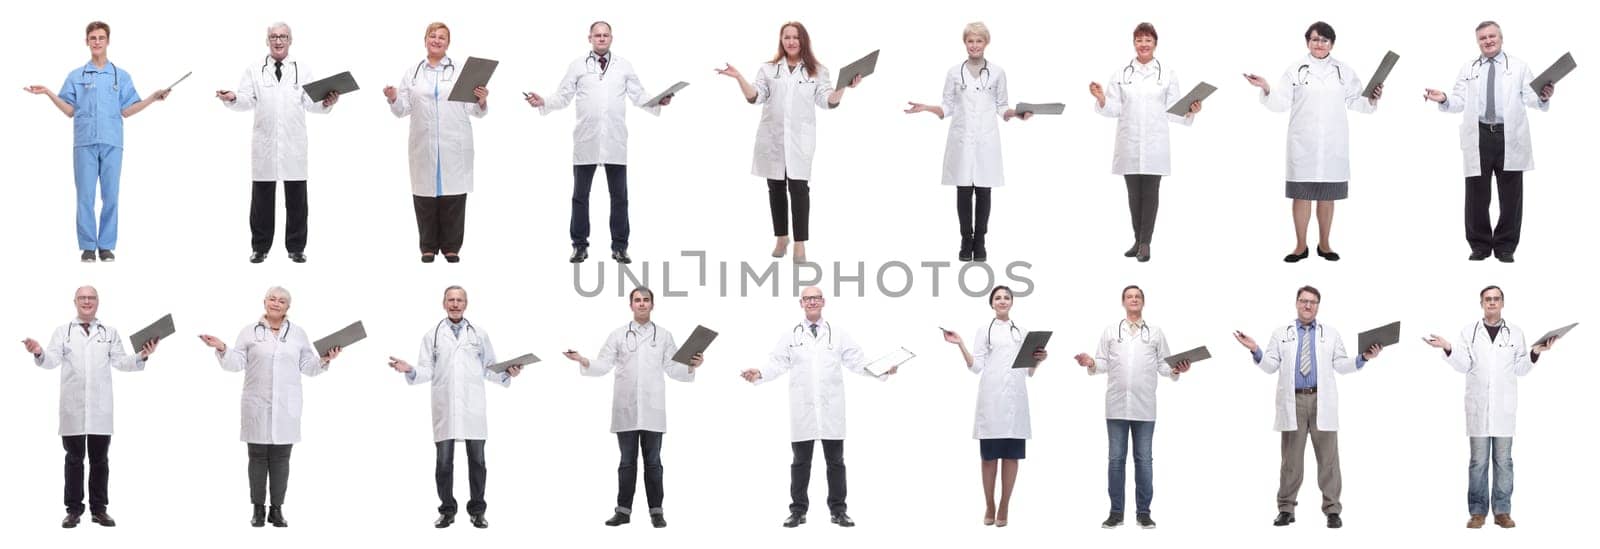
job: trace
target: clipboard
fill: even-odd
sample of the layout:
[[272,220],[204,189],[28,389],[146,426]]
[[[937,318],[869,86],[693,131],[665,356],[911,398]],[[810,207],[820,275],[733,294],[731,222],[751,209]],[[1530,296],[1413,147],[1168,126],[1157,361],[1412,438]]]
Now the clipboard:
[[1191,104],[1200,101],[1204,100],[1218,89],[1214,86],[1202,81],[1193,88],[1186,95],[1181,98],[1170,108],[1165,112],[1177,116],[1183,116],[1187,115]]
[[476,103],[477,99],[474,93],[476,87],[486,87],[498,64],[498,61],[473,57],[469,57],[460,72],[448,98],[449,101],[455,102]]
[[1386,348],[1398,343],[1400,339],[1401,322],[1397,321],[1377,328],[1362,332],[1358,336],[1358,354],[1364,354],[1374,343]]
[[1361,93],[1361,97],[1371,98],[1376,87],[1384,83],[1395,65],[1399,59],[1399,55],[1392,51],[1388,51],[1380,63],[1379,67],[1374,74]]
[[1545,85],[1556,83],[1577,67],[1570,51],[1561,57],[1551,66],[1537,76],[1530,84],[1535,94],[1540,93]]
[[149,341],[164,339],[176,333],[171,313],[165,315],[150,325],[133,334],[130,338],[130,342],[133,346],[133,352],[138,353]]
[[876,64],[881,50],[875,50],[862,58],[843,67],[840,71],[839,75],[840,79],[835,83],[836,87],[847,87],[853,81],[856,76],[868,76],[875,72]]
[[331,91],[342,95],[359,90],[359,86],[349,71],[345,71],[338,74],[308,83],[303,86],[305,93],[312,99],[316,101],[323,101]]
[[669,96],[672,96],[689,85],[689,82],[679,81],[661,93],[649,100],[644,106],[648,108],[659,107],[662,100]]
[[1011,368],[1029,368],[1037,366],[1037,361],[1032,358],[1033,351],[1045,348],[1053,332],[1049,331],[1030,331],[1025,335]]
[[1017,103],[1014,109],[1016,114],[1032,113],[1035,115],[1058,115],[1063,114],[1065,107],[1064,103],[1045,103],[1041,104],[1027,103]]
[[330,335],[316,341],[313,345],[318,357],[326,356],[333,348],[344,348],[365,338],[366,334],[362,321],[356,321],[350,325]]
[[506,373],[510,367],[530,365],[541,361],[541,359],[530,353],[518,356],[512,359],[497,363],[488,366],[489,370],[495,373],[502,374]]
[[673,356],[671,360],[688,366],[694,355],[703,353],[716,338],[718,333],[698,324],[686,342]]
[[894,351],[870,362],[864,367],[867,371],[875,376],[881,377],[891,369],[903,364],[916,357],[916,355],[902,346]]
[[1204,346],[1195,348],[1163,358],[1164,362],[1170,366],[1176,367],[1181,362],[1187,361],[1192,365],[1200,361],[1211,358],[1208,348]]
[[1543,345],[1553,338],[1559,338],[1563,337],[1575,327],[1579,323],[1573,323],[1566,326],[1552,330],[1544,335],[1533,344],[1533,346]]

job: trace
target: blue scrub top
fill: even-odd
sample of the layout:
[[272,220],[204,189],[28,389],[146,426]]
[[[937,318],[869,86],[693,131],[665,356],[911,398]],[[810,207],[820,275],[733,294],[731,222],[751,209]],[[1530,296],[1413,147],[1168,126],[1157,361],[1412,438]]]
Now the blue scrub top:
[[58,95],[64,101],[74,107],[74,148],[104,144],[117,147],[123,147],[123,120],[122,111],[141,100],[128,73],[108,61],[104,68],[96,67],[92,61],[68,75]]

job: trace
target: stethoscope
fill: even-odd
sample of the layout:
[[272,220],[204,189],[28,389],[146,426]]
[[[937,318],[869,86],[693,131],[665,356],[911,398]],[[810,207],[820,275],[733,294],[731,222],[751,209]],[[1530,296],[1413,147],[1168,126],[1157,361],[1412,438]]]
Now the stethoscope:
[[[1511,339],[1509,336],[1510,329],[1509,325],[1502,320],[1500,324],[1500,334],[1492,339],[1492,344],[1499,348],[1508,348],[1513,346],[1510,343]],[[1469,343],[1469,354],[1475,344],[1477,336],[1480,331],[1487,332],[1486,326],[1482,320],[1478,320],[1477,326]]]
[[[1121,84],[1128,85],[1132,84],[1134,75],[1136,70],[1134,64],[1138,60],[1134,57],[1125,67],[1122,72]],[[1152,58],[1152,62],[1155,63],[1157,74],[1156,80],[1157,86],[1161,84],[1164,73],[1161,63],[1158,59]]]
[[258,321],[253,330],[254,341],[258,343],[265,342],[270,339],[276,339],[280,342],[286,342],[290,331],[290,322],[285,318],[282,325],[279,330],[279,335],[275,336],[270,336],[270,328],[265,321]]
[[[269,86],[278,81],[274,78],[269,81],[266,77],[272,73],[267,72],[267,68],[274,62],[270,55],[266,57],[261,69],[263,76],[263,81],[268,83]],[[297,61],[290,61],[288,64],[293,66],[294,74],[294,85],[298,88],[298,66]]]
[[[987,59],[983,59],[983,64],[979,70],[977,79],[978,83],[975,89],[979,91],[983,91],[989,89],[989,77],[993,74],[989,71]],[[966,75],[968,71],[964,62],[959,70],[961,77],[961,84],[960,89],[965,92],[968,88],[967,79]]]
[[[1485,58],[1481,57],[1473,62],[1471,69],[1471,73],[1467,80],[1476,80],[1481,76],[1484,66],[1491,64],[1490,58]],[[1505,65],[1505,75],[1509,77],[1511,74],[1509,62],[1495,61],[1493,62]]]
[[[112,90],[115,92],[120,92],[120,74],[114,64],[108,60],[107,65],[109,71],[103,70],[99,72],[109,72],[113,75],[114,81]],[[85,85],[86,89],[92,90],[94,87],[93,80],[88,80],[89,71],[88,66],[81,70],[80,79],[86,80]]]
[[[1299,331],[1299,327],[1297,323],[1291,323],[1288,327],[1287,335],[1280,341],[1286,343],[1297,339]],[[1320,322],[1312,324],[1312,329],[1316,331],[1318,343],[1325,343],[1325,332]]]
[[[639,331],[634,329],[631,322],[625,335],[624,346],[631,352],[636,352],[643,342],[643,337],[640,332],[646,326],[641,326]],[[655,347],[657,329],[653,321],[647,324],[650,330],[650,346]]]
[[[447,317],[437,324],[432,336],[432,341],[429,347],[431,350],[434,362],[438,361],[438,342],[440,331],[451,320]],[[475,328],[470,322],[463,318],[462,323],[464,324],[463,329],[463,333],[470,333],[472,341],[476,343],[477,337]],[[458,341],[465,341],[467,338],[459,336]],[[481,346],[478,350],[481,358],[482,351]]]
[[[1024,338],[1023,332],[1013,323],[1008,320],[1009,328],[1008,335],[1011,335],[1013,342],[1021,342]],[[997,318],[991,320],[991,323],[986,330],[986,334],[987,338],[986,343],[991,351],[994,348],[992,330],[995,324],[1001,320]]]
[[[1311,66],[1308,64],[1301,64],[1297,70],[1297,82],[1292,82],[1292,85],[1309,85],[1310,71]],[[1342,71],[1337,63],[1333,65],[1340,84],[1343,85]]]
[[[1149,343],[1150,339],[1150,331],[1148,323],[1142,323],[1138,328],[1137,336],[1142,343]],[[1124,325],[1132,326],[1131,322],[1125,319],[1119,320],[1117,331],[1118,335],[1117,339],[1118,343],[1124,342],[1123,329]]]
[[[445,57],[439,70],[444,73],[439,82],[452,81],[456,68],[451,58]],[[427,67],[427,59],[420,61],[416,69],[414,70],[413,81],[420,75],[420,71]]]
[[[796,64],[792,72],[800,73],[796,83],[811,83],[815,81],[809,74],[809,71],[804,69],[804,63]],[[782,78],[782,70],[787,63],[786,60],[780,59],[775,64],[773,79],[776,80]]]
[[[801,338],[807,334],[809,327],[809,323],[803,322],[797,324],[793,330],[792,337],[794,341],[793,347],[804,346],[804,340]],[[831,324],[826,321],[822,322],[822,329],[827,332],[827,340],[826,349],[832,349],[832,339]]]
[[[108,332],[104,326],[95,322],[93,335],[90,338],[92,342],[102,344],[112,342]],[[73,332],[81,329],[81,323],[73,323],[67,326],[67,343],[70,344]]]
[[[608,72],[612,62],[608,60],[605,64],[596,70],[596,66],[600,64],[599,61],[602,57],[591,51],[589,55],[586,59],[586,68],[589,74],[599,74],[599,79],[603,80]],[[607,56],[610,55],[608,51]]]

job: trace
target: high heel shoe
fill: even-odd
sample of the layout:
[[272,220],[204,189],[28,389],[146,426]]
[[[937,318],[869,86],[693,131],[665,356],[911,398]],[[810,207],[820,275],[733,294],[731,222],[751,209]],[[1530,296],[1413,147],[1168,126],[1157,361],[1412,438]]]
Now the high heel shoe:
[[992,526],[996,524],[996,520],[991,517],[985,517],[983,520],[983,526]]
[[772,257],[777,258],[785,257],[789,244],[789,239],[786,235],[782,237],[778,237],[776,245],[772,252]]
[[1284,257],[1283,261],[1289,263],[1295,263],[1300,261],[1309,257],[1310,250],[1309,248],[1297,254],[1290,253]]
[[805,242],[798,241],[794,243],[794,250],[793,261],[797,264],[803,264],[808,262],[807,259],[805,249]]

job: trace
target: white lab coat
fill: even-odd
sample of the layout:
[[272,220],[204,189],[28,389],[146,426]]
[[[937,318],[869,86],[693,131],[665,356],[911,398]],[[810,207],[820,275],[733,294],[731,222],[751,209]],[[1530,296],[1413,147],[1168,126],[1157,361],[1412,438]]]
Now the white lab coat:
[[35,365],[49,370],[60,367],[59,436],[96,435],[113,435],[113,398],[111,368],[129,372],[143,370],[147,362],[136,354],[126,354],[117,331],[94,320],[90,322],[89,333],[85,334],[80,321],[75,319],[54,331],[42,354],[34,359]]
[[1027,387],[1029,369],[1012,368],[1026,332],[1011,322],[996,319],[974,337],[973,364],[969,369],[980,377],[973,435],[974,439],[1031,439],[1031,429]]
[[[1528,171],[1534,168],[1531,146],[1531,139],[1526,107],[1534,107],[1541,111],[1549,111],[1549,102],[1539,100],[1538,91],[1530,87],[1535,73],[1522,61],[1505,53],[1503,67],[1496,76],[1496,111],[1503,121],[1505,134],[1504,167],[1505,171]],[[1438,107],[1442,112],[1463,113],[1463,120],[1460,129],[1460,142],[1463,152],[1465,177],[1481,176],[1481,161],[1479,153],[1479,103],[1487,92],[1486,65],[1480,65],[1476,60],[1463,65],[1447,100]]]
[[944,158],[942,184],[959,186],[998,187],[1004,185],[999,123],[1009,105],[1006,75],[1003,69],[992,63],[987,63],[979,76],[974,77],[963,62],[948,70],[945,80],[941,107],[950,121]]
[[283,60],[281,82],[274,75],[275,68],[271,56],[267,56],[263,64],[246,69],[235,92],[236,100],[225,105],[235,111],[254,111],[251,150],[251,181],[303,181],[308,179],[307,140],[305,112],[327,113],[330,109],[322,105],[321,98],[314,100],[305,94],[302,85],[315,81],[311,71],[290,56]]
[[241,442],[277,445],[299,443],[301,436],[301,418],[303,405],[301,376],[315,376],[328,371],[300,325],[285,320],[279,333],[272,332],[264,319],[242,329],[233,346],[216,355],[222,370],[230,372],[245,371],[245,377],[241,397]]
[[1177,375],[1164,359],[1170,354],[1166,338],[1160,329],[1145,322],[1143,329],[1133,329],[1127,321],[1123,320],[1104,329],[1097,345],[1095,356],[1096,365],[1089,370],[1090,375],[1107,374],[1106,419],[1141,421],[1157,421],[1157,393],[1159,377],[1168,377],[1177,381]]
[[630,321],[628,325],[617,329],[608,336],[596,359],[592,360],[588,368],[579,367],[580,373],[587,376],[600,376],[615,371],[611,420],[611,433],[641,430],[666,433],[665,390],[664,376],[683,382],[694,382],[694,374],[687,365],[672,361],[672,356],[680,350],[671,333],[652,322],[641,326]]
[[[1294,392],[1296,364],[1299,346],[1298,329],[1291,323],[1275,330],[1267,342],[1258,344],[1263,356],[1257,364],[1265,373],[1278,373],[1275,402],[1276,413],[1274,427],[1278,431],[1293,431],[1297,430],[1296,396]],[[1349,374],[1358,371],[1354,357],[1347,354],[1339,332],[1318,321],[1316,325],[1317,339],[1315,346],[1317,385],[1317,414],[1316,429],[1320,431],[1338,431],[1338,403],[1337,374]]]
[[1346,109],[1367,114],[1377,109],[1368,99],[1359,95],[1364,86],[1360,75],[1350,66],[1332,58],[1318,59],[1308,54],[1303,59],[1290,65],[1268,95],[1263,95],[1260,100],[1272,112],[1290,112],[1286,149],[1286,180],[1298,182],[1348,182],[1350,178],[1349,157],[1349,127]]
[[418,360],[406,377],[408,384],[431,383],[431,404],[434,441],[457,440],[487,440],[487,431],[485,379],[509,388],[511,377],[509,373],[498,374],[486,368],[497,361],[487,332],[465,320],[459,339],[450,328],[448,320],[443,320],[432,330],[422,336]]
[[602,73],[596,57],[592,53],[571,63],[556,92],[549,96],[539,111],[543,115],[565,107],[577,97],[577,122],[573,134],[573,165],[627,164],[626,100],[650,114],[659,115],[660,106],[648,107],[644,106],[653,96],[646,93],[630,62],[614,54],[610,54],[606,70]]
[[1465,374],[1465,414],[1467,437],[1513,437],[1515,429],[1518,378],[1528,374],[1534,366],[1521,328],[1506,322],[1492,342],[1481,321],[1463,328],[1458,339],[1452,342],[1452,353],[1443,357],[1445,362],[1458,372]]
[[1095,102],[1095,112],[1118,120],[1115,139],[1112,172],[1116,175],[1170,175],[1170,154],[1169,123],[1176,122],[1187,126],[1192,125],[1193,117],[1172,115],[1166,111],[1184,96],[1176,73],[1173,69],[1162,66],[1158,59],[1146,64],[1135,60],[1108,80],[1109,84],[1103,87],[1106,100],[1104,108]]
[[809,75],[803,62],[790,71],[785,60],[762,64],[751,84],[757,91],[756,103],[764,105],[757,130],[753,154],[752,174],[765,179],[778,180],[810,180],[816,142],[816,107],[828,109],[828,97],[834,89],[828,68],[819,66],[814,77]]
[[473,191],[473,134],[469,116],[482,118],[487,112],[475,102],[450,102],[448,98],[457,80],[457,67],[447,56],[438,68],[429,68],[424,60],[406,69],[397,88],[397,100],[389,106],[395,117],[410,116],[410,131],[408,140],[409,162],[412,195],[430,197],[465,194]]
[[829,323],[820,320],[817,336],[810,335],[809,322],[803,321],[779,338],[756,384],[769,382],[789,373],[789,399],[792,442],[812,440],[844,440],[846,432],[846,410],[843,373],[845,369],[869,377],[874,376],[865,369],[866,360],[860,347],[845,333],[832,330]]

